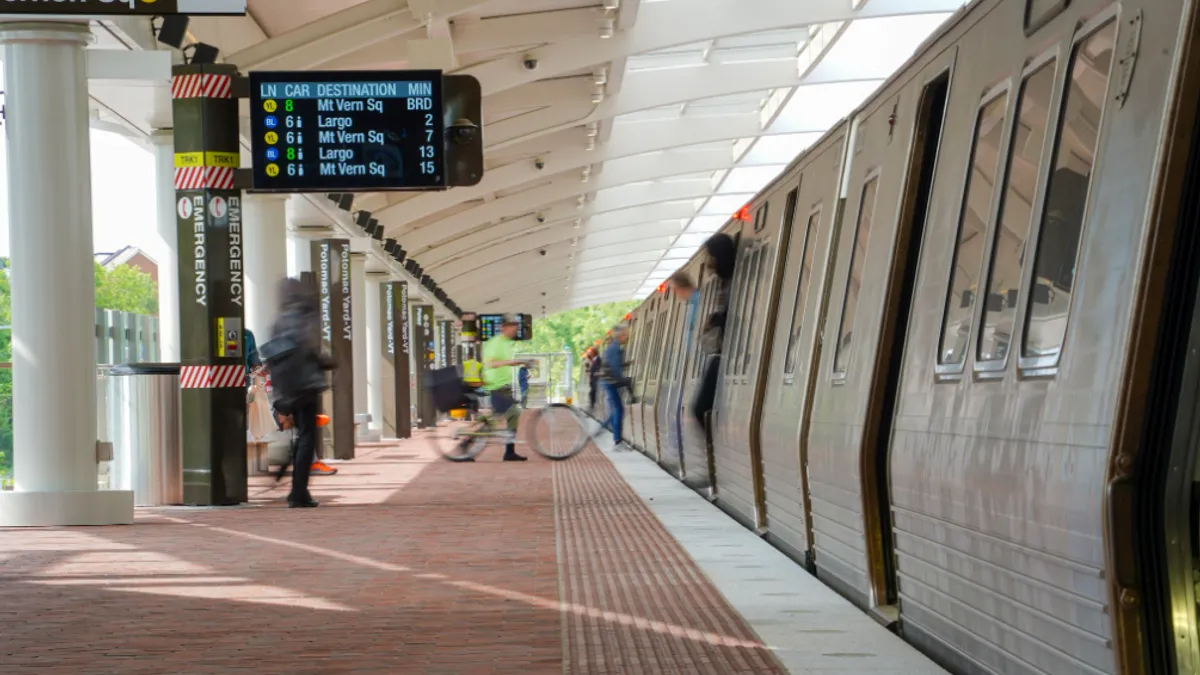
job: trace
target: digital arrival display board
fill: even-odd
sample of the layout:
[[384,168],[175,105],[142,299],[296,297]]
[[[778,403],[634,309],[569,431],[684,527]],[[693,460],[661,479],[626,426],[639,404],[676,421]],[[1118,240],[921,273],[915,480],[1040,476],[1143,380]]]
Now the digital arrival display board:
[[[505,314],[480,314],[478,320],[481,341],[485,342],[501,332]],[[515,314],[519,323],[516,341],[532,340],[532,314]]]
[[253,188],[258,191],[301,192],[338,192],[446,189],[442,71],[322,71],[254,72],[250,73],[253,168]]

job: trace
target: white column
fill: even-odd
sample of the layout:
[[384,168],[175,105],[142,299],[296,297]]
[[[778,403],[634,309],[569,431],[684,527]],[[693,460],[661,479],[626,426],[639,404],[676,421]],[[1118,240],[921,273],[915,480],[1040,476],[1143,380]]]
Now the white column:
[[[367,436],[373,439],[382,438],[383,426],[382,349],[382,322],[380,284],[388,278],[380,273],[366,276],[364,297],[365,313],[365,321],[356,320],[356,326],[363,326],[366,334],[364,339],[366,354],[365,364],[368,411],[372,418]],[[356,335],[356,345],[360,341]]]
[[6,115],[12,298],[15,492],[0,493],[0,526],[51,526],[132,523],[133,492],[97,490],[96,353],[94,342],[94,301],[88,101],[84,48],[92,37],[86,23],[0,22],[0,42],[4,47],[4,83],[8,93]]
[[288,243],[291,254],[288,261],[288,271],[290,276],[298,278],[303,272],[313,272],[311,239],[304,237],[297,236],[293,233],[289,233]]
[[155,146],[156,169],[157,230],[161,248],[158,254],[158,291],[160,360],[167,363],[178,362],[181,357],[179,302],[177,200],[174,185],[174,135],[171,129],[153,131],[152,140]]
[[260,344],[270,339],[272,326],[279,307],[278,291],[281,282],[288,274],[286,197],[282,195],[254,194],[245,196],[244,207],[244,216],[246,300],[245,315],[247,328],[252,331]]
[[[366,253],[353,253],[350,260],[351,285],[352,354],[354,377],[354,409],[356,415],[369,414],[367,360],[367,325],[366,316],[369,310],[366,303]],[[361,436],[365,435],[367,426],[358,427]]]

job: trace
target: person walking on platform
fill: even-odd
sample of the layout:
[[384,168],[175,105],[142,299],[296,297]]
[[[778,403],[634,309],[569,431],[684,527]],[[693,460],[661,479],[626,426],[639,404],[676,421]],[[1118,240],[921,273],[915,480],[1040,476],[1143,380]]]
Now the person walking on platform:
[[632,396],[632,384],[624,371],[624,346],[628,339],[628,327],[622,323],[614,327],[611,339],[606,347],[602,357],[603,361],[603,384],[609,411],[609,416],[607,424],[613,435],[615,449],[622,451],[624,407],[621,394],[623,388],[630,388]]
[[588,349],[586,363],[589,382],[589,398],[588,409],[590,413],[595,411],[596,396],[599,383],[600,368],[602,364],[599,353],[594,347]]
[[292,484],[288,500],[289,508],[312,508],[319,505],[312,497],[308,485],[317,442],[320,394],[329,387],[325,371],[333,368],[332,360],[322,351],[320,335],[320,319],[319,300],[313,288],[297,279],[285,279],[280,293],[281,310],[273,328],[272,341],[262,346],[261,351],[272,374],[272,383],[276,398],[275,406],[280,413],[290,417],[298,434],[295,450]]
[[[495,413],[505,416],[508,429],[515,435],[517,431],[521,412],[515,401],[512,389],[513,367],[525,366],[525,362],[515,358],[516,342],[519,326],[519,322],[515,316],[505,315],[499,333],[483,344],[482,352],[484,389],[491,398],[491,405]],[[525,461],[526,457],[516,454],[514,442],[508,442],[505,447],[504,461]]]

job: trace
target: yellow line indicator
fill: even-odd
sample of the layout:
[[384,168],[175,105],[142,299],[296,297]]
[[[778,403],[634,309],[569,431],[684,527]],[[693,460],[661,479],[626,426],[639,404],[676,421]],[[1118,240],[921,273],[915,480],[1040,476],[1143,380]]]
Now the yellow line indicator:
[[188,152],[188,153],[175,153],[175,168],[194,168],[203,166],[225,168],[240,168],[240,154],[236,152]]
[[205,165],[208,166],[224,168],[232,168],[237,169],[240,165],[240,154],[236,152],[209,152],[205,154]]
[[175,153],[175,168],[184,168],[199,167],[204,165],[204,153],[200,152],[190,152],[186,153]]

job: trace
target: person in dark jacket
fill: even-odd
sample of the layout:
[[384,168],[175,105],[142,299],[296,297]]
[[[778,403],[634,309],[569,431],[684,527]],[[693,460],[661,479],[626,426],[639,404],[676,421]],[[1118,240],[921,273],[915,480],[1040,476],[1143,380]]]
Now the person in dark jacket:
[[273,329],[272,343],[263,345],[262,351],[272,369],[279,411],[291,416],[298,436],[293,464],[293,477],[288,503],[291,508],[312,508],[318,505],[309,492],[308,485],[318,437],[317,419],[321,394],[327,386],[324,371],[332,368],[332,361],[323,353],[320,335],[320,311],[319,300],[314,288],[298,279],[284,279],[280,294],[281,308]]
[[719,376],[723,338],[726,324],[728,299],[736,261],[737,243],[725,233],[717,233],[704,243],[707,256],[706,264],[718,280],[714,287],[714,295],[711,312],[705,320],[701,332],[701,345],[706,361],[703,379],[692,406],[693,416],[702,427],[708,428],[708,417],[715,403],[715,397]]

